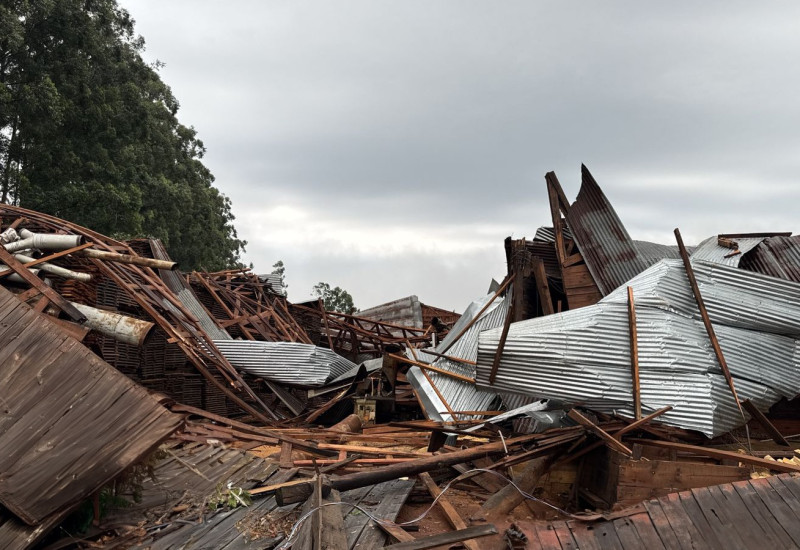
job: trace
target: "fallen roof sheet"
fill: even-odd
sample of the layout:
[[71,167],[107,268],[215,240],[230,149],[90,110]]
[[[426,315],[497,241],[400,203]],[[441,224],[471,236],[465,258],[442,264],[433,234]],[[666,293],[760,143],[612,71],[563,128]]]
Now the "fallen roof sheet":
[[318,387],[323,386],[347,372],[358,369],[357,365],[330,350],[308,344],[289,342],[276,342],[233,340],[217,340],[213,342],[229,362],[241,371],[278,383],[306,387]]
[[[632,415],[632,389],[626,291],[622,287],[593,306],[511,324],[494,385],[487,383],[500,335],[497,329],[481,333],[477,372],[477,384],[488,389],[512,391],[573,404],[580,403],[594,410]],[[743,420],[725,382],[703,326],[681,262],[665,259],[627,283],[634,289],[637,317],[642,408],[650,412],[667,405],[675,407],[658,420],[715,437],[742,424]],[[708,262],[692,262],[700,288],[741,399],[750,399],[763,411],[782,397],[794,398],[800,386],[800,285]]]
[[34,311],[4,289],[0,287],[0,401],[3,405],[0,428],[0,503],[26,523],[34,525],[71,508],[146,454],[181,425],[181,417],[166,410],[143,388],[100,359],[45,316]]
[[651,500],[625,514],[618,512],[617,519],[589,522],[572,520],[548,522],[518,521],[514,526],[527,538],[526,549],[622,548],[629,549],[650,548],[730,548],[760,550],[767,548],[800,548],[800,478],[783,474],[776,476],[690,490]]
[[788,280],[800,282],[800,236],[778,236],[764,239],[759,246],[743,256],[739,264],[740,268],[761,273]]
[[[471,303],[441,343],[435,347],[433,351],[474,362],[478,354],[478,337],[482,331],[502,326],[508,313],[511,296],[510,292],[504,297],[498,297],[459,339],[458,337],[492,298],[493,293]],[[479,389],[472,384],[435,372],[429,372],[428,375],[453,411],[479,411],[492,410],[491,406],[497,396],[496,392]],[[408,381],[420,392],[420,397],[426,400],[425,411],[430,419],[441,420],[445,417],[450,417],[446,408],[419,368],[413,366],[407,373]],[[427,353],[423,350],[414,350],[419,360],[456,374],[469,377],[475,377],[475,366],[440,357]]]
[[576,200],[570,207],[566,216],[566,220],[581,254],[601,293],[606,295],[648,267],[615,211],[586,166],[582,165],[582,185]]
[[734,267],[738,266],[744,254],[757,247],[764,241],[766,237],[737,238],[733,239],[738,245],[737,249],[740,253],[735,255],[735,250],[718,244],[718,236],[715,235],[702,241],[691,254],[692,260],[703,260],[722,264]]

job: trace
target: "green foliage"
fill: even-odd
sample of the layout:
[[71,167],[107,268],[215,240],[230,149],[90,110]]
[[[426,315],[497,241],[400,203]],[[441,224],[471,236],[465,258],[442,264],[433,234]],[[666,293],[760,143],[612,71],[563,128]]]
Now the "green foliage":
[[224,488],[222,484],[217,485],[215,495],[209,500],[208,505],[212,510],[218,508],[225,507],[233,509],[242,506],[246,507],[252,505],[252,496],[242,488],[233,486],[230,482]]
[[322,298],[326,311],[335,311],[351,315],[359,311],[354,305],[352,296],[346,291],[337,286],[332,289],[328,283],[320,282],[311,289],[315,296]]
[[0,200],[52,214],[118,238],[145,236],[162,238],[172,257],[186,269],[215,270],[235,266],[246,243],[236,237],[230,200],[213,187],[214,177],[201,161],[205,150],[194,129],[182,125],[177,118],[179,104],[168,86],[159,77],[156,66],[146,65],[141,56],[145,41],[134,33],[134,20],[113,0],[53,0],[39,1],[17,0],[0,4]]

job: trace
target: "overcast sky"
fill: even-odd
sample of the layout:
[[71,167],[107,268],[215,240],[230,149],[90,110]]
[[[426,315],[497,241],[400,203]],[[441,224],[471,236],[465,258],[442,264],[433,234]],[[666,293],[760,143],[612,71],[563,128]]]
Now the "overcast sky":
[[181,103],[180,121],[196,128],[208,151],[204,162],[214,173],[218,188],[232,199],[238,234],[249,242],[244,259],[264,273],[279,259],[285,261],[290,301],[303,300],[319,280],[348,289],[360,309],[415,293],[426,304],[460,311],[505,274],[503,238],[532,237],[537,227],[550,224],[543,174],[554,169],[571,201],[578,194],[581,162],[587,164],[634,238],[673,244],[672,228],[680,227],[687,244],[719,232],[794,231],[800,198],[800,67],[800,2],[620,2],[328,1],[118,0],[132,14],[147,45],[146,60],[166,63],[160,74]]

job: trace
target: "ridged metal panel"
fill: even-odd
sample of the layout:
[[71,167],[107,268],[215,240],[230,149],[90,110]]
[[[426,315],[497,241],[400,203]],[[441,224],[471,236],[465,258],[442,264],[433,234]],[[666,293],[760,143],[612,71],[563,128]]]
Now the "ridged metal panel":
[[535,240],[526,242],[526,249],[530,252],[532,256],[540,258],[544,264],[546,276],[561,279],[561,271],[556,254],[554,242],[548,242]]
[[757,247],[743,257],[739,265],[740,268],[793,281],[800,282],[800,236],[787,237],[783,236],[767,238]]
[[[590,407],[600,411],[632,414],[632,406],[627,295],[622,288],[593,306],[516,323],[510,327],[494,386],[488,386],[488,378],[501,330],[494,329],[480,334],[477,375],[478,385],[488,389],[503,390]],[[663,422],[715,436],[743,423],[724,378],[703,327],[681,261],[664,260],[627,283],[635,289],[642,403],[646,413],[669,404],[675,409],[662,417]],[[692,262],[720,342],[741,399],[749,398],[763,410],[782,397],[793,398],[800,388],[800,325],[800,285],[708,262]]]
[[738,266],[744,254],[757,247],[766,238],[733,238],[738,244],[738,250],[742,253],[726,257],[736,251],[729,248],[718,245],[718,238],[716,235],[703,240],[690,255],[693,260],[703,260],[730,266],[734,267]]
[[[491,298],[491,294],[471,304],[450,331],[447,337],[433,350],[454,357],[475,361],[477,357],[478,339],[482,331],[502,326],[507,314],[511,296],[510,292],[503,298],[497,298],[491,305],[460,339],[454,340]],[[436,372],[428,372],[429,377],[454,411],[483,411],[496,410],[492,405],[498,398],[495,392],[477,388],[473,385]],[[468,377],[475,377],[475,366],[453,361],[425,353],[424,350],[415,350],[420,361],[432,364],[439,368]],[[409,369],[407,376],[412,384],[424,389],[430,385],[420,371]],[[451,419],[440,399],[432,399],[436,406],[435,411],[443,419]]]
[[[680,254],[677,245],[667,245],[643,241],[634,240],[633,243],[642,259],[648,267],[663,259],[680,259]],[[687,250],[693,250],[694,247],[687,247]]]
[[[555,232],[553,227],[544,227],[544,226],[537,229],[533,240],[555,243]],[[572,235],[568,227],[563,227],[562,232],[564,239],[572,239]]]
[[[176,270],[158,270],[159,276],[168,288],[177,296],[179,300],[197,319],[201,327],[212,340],[220,340],[231,339],[230,335],[215,323],[201,304],[180,271]],[[154,258],[161,260],[172,261],[160,239],[150,239],[149,242]]]
[[278,383],[303,387],[320,387],[357,367],[354,363],[327,349],[307,344],[287,342],[273,342],[234,340],[216,340],[214,343],[227,360],[238,370]]
[[624,283],[646,269],[648,265],[640,254],[612,206],[586,167],[582,165],[582,185],[576,200],[570,207],[566,220],[581,254],[601,293],[605,296]]
[[410,296],[379,305],[359,312],[357,316],[367,319],[417,328],[423,328],[423,320],[421,303],[416,295]]

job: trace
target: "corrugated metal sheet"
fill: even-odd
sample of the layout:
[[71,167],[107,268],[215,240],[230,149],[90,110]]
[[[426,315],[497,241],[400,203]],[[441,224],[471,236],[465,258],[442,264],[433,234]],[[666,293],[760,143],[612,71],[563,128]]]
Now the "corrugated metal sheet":
[[733,238],[738,244],[738,250],[742,253],[725,258],[736,251],[729,248],[718,245],[718,238],[716,235],[703,240],[690,255],[693,260],[704,260],[734,267],[738,266],[744,254],[757,247],[765,239],[764,237],[752,238]]
[[367,319],[417,328],[423,328],[423,319],[421,303],[416,295],[403,298],[364,310],[359,312],[358,316]]
[[[441,343],[433,350],[450,356],[473,361],[477,359],[478,337],[482,331],[502,326],[508,311],[511,295],[510,291],[504,298],[497,298],[491,305],[461,338],[454,340],[480,311],[491,298],[492,293],[474,302],[469,306]],[[447,401],[453,411],[475,411],[494,410],[493,404],[498,399],[495,392],[478,389],[474,385],[434,372],[428,372],[429,376],[439,391]],[[450,419],[446,407],[442,404],[419,369],[409,369],[407,376],[410,383],[430,395],[435,407],[426,411],[431,419],[443,420]],[[415,350],[419,360],[454,373],[469,377],[475,377],[475,366],[427,354],[424,350]]]
[[766,239],[757,247],[743,256],[739,265],[740,268],[765,274],[793,281],[800,282],[800,236],[778,236]]
[[[206,334],[213,340],[220,340],[231,339],[230,335],[219,327],[211,318],[179,270],[158,270],[160,277],[171,291],[177,296],[179,300],[195,317]],[[150,239],[149,242],[154,258],[172,261],[160,239]],[[164,300],[172,310],[177,311],[173,305]]]
[[[51,525],[53,517],[60,517],[143,456],[180,426],[182,419],[162,407],[147,391],[104,362],[43,315],[35,312],[4,289],[0,287],[0,401],[1,405],[0,426],[0,503],[27,524]],[[2,529],[3,536],[16,537],[27,529],[11,522]],[[0,538],[0,547],[13,547],[8,539]],[[35,537],[44,533],[34,529],[27,532]]]
[[355,364],[330,350],[307,344],[287,342],[275,342],[232,340],[218,340],[213,342],[229,362],[239,370],[277,383],[305,387],[318,387],[323,386],[345,373],[358,368]]
[[[633,242],[640,256],[648,267],[663,259],[680,259],[680,254],[677,245],[666,245],[644,241],[634,240]],[[686,247],[691,252],[695,247]]]
[[270,291],[274,294],[279,295],[283,295],[285,289],[283,285],[283,281],[281,275],[276,272],[270,273],[257,275],[258,279],[268,285]]
[[566,220],[581,254],[590,272],[602,294],[606,295],[648,267],[648,265],[640,254],[615,211],[586,167],[582,164],[582,185],[576,200],[570,207]]
[[[478,386],[499,389],[572,404],[581,403],[596,410],[632,414],[632,401],[626,291],[622,287],[593,306],[513,324],[510,329],[494,386],[488,386],[488,376],[501,331],[485,331],[480,338],[477,374]],[[703,432],[710,436],[719,435],[743,423],[711,348],[681,262],[674,260],[663,260],[627,283],[634,288],[637,316],[642,407],[648,412],[670,404],[675,409],[662,417],[666,423]],[[763,410],[782,397],[794,398],[800,385],[800,285],[708,262],[692,262],[707,307],[741,399],[750,399]]]
[[[555,241],[555,232],[553,227],[544,227],[544,226],[537,229],[533,240],[554,243]],[[568,227],[564,227],[562,231],[563,237],[566,239],[572,239],[572,235]]]

